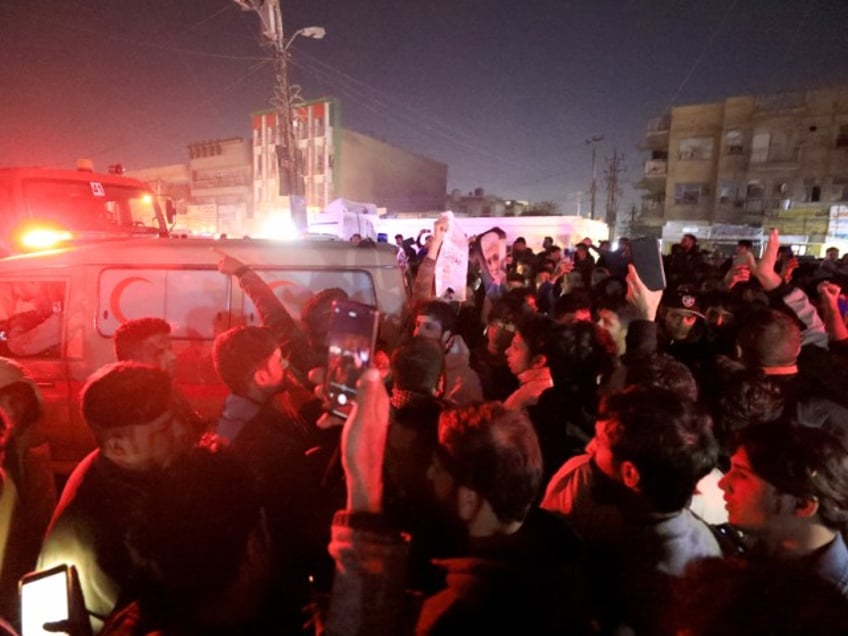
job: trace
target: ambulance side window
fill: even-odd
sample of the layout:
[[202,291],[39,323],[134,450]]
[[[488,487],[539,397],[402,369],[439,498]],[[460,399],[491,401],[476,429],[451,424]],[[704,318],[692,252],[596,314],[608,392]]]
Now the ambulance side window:
[[61,352],[66,286],[64,281],[33,279],[0,281],[0,355],[14,357],[60,358]]
[[108,268],[101,271],[98,288],[98,302],[97,325],[98,332],[105,337],[112,337],[116,329],[126,321],[144,317],[157,317],[165,319],[170,325],[172,339],[212,340],[216,334],[229,327],[230,299],[230,279],[214,269],[168,269]]
[[[303,307],[314,294],[329,288],[340,288],[346,292],[351,299],[369,305],[376,306],[377,302],[374,281],[370,274],[363,270],[298,270],[288,269],[284,270],[256,269],[257,273],[272,289],[294,319],[299,321]],[[245,324],[258,326],[261,322],[255,306],[245,294],[243,311]]]

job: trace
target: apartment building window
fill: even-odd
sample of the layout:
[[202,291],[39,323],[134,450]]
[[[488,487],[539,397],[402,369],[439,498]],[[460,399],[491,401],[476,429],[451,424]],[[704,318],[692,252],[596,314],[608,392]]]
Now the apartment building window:
[[760,181],[752,181],[747,184],[746,193],[746,199],[762,199],[765,194],[765,189],[763,185]]
[[752,140],[751,163],[764,163],[767,161],[770,141],[770,132],[755,132]]
[[821,202],[821,186],[813,179],[804,179],[804,202]]
[[841,177],[834,177],[832,182],[831,195],[831,200],[834,202],[841,202],[848,201],[848,176],[843,176]]
[[713,150],[713,137],[693,137],[681,139],[679,143],[679,158],[682,160],[698,160],[711,159]]
[[723,205],[728,205],[734,203],[739,198],[738,195],[740,183],[736,181],[729,180],[727,181],[721,181],[719,185],[719,203]]
[[701,199],[708,194],[708,188],[707,184],[699,183],[679,183],[675,185],[675,204],[680,205],[697,205],[701,203]]
[[836,141],[836,147],[848,147],[848,124],[844,125],[840,125],[838,135]]
[[740,155],[744,152],[742,132],[737,130],[727,131],[725,138],[725,145],[727,154],[732,155]]

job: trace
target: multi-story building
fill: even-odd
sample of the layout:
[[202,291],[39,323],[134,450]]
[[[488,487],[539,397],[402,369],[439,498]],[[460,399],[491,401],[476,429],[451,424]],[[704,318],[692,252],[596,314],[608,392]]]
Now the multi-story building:
[[644,191],[638,226],[632,233],[659,233],[667,222],[682,222],[694,226],[736,225],[757,227],[780,225],[783,220],[794,219],[794,228],[811,243],[827,232],[827,218],[831,206],[848,200],[848,86],[835,88],[755,96],[732,97],[721,102],[675,107],[665,117],[651,121],[641,148],[651,153],[644,166],[644,178],[636,185]]
[[[399,211],[443,209],[447,185],[447,165],[412,153],[368,136],[341,127],[338,101],[326,98],[305,103],[294,110],[295,130],[299,156],[299,169],[304,185],[303,195],[310,210],[319,210],[337,198],[373,203],[378,207]],[[280,196],[277,112],[270,110],[252,114],[253,197],[256,215],[268,221],[290,209],[288,196]]]
[[184,228],[198,233],[238,235],[246,233],[251,224],[253,207],[251,181],[250,146],[243,138],[229,138],[193,143],[189,145],[189,170],[191,178],[191,201],[187,207]]

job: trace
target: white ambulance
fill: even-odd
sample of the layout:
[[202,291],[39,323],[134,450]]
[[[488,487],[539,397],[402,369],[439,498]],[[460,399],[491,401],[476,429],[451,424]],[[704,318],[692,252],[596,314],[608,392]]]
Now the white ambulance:
[[114,361],[112,337],[117,327],[127,320],[148,316],[162,317],[170,323],[176,356],[175,380],[200,412],[208,417],[216,417],[226,393],[211,365],[211,346],[215,335],[235,325],[260,323],[258,313],[235,279],[218,272],[219,249],[252,267],[266,280],[296,320],[300,318],[302,305],[316,292],[331,287],[343,288],[353,300],[376,306],[382,314],[381,336],[390,343],[397,337],[409,291],[393,247],[381,244],[360,246],[334,239],[305,239],[289,242],[249,239],[160,238],[105,240],[0,260],[0,355],[16,359],[28,369],[44,395],[47,413],[45,431],[50,440],[57,473],[65,473],[95,445],[79,414],[79,393],[88,376],[103,364]]

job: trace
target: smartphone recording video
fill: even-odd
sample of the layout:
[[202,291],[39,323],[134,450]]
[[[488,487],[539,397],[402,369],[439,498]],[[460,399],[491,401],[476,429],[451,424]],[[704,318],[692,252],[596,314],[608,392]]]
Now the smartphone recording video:
[[666,286],[666,279],[660,247],[658,240],[650,237],[641,237],[631,240],[631,254],[633,264],[639,277],[648,289],[655,291],[663,290]]
[[352,301],[336,301],[332,308],[330,327],[328,335],[328,360],[326,370],[324,392],[327,411],[346,418],[351,409],[351,400],[355,397],[357,381],[370,364],[373,356],[379,325],[379,312],[373,307]]

